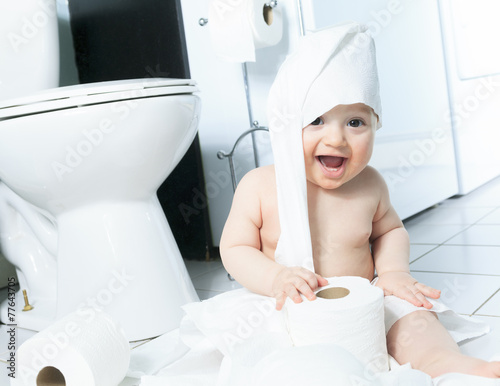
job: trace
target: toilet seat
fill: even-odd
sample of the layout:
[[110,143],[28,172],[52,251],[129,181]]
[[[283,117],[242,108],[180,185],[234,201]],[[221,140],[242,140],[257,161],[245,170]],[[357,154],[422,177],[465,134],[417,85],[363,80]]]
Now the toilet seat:
[[169,95],[190,94],[199,91],[194,80],[188,79],[156,78],[109,81],[75,85],[45,90],[28,96],[0,101],[0,120],[57,110],[125,100]]

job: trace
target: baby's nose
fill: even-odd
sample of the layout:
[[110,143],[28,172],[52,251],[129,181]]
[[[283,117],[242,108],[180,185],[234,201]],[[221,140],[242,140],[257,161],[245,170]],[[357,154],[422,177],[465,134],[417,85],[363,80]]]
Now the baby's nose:
[[329,146],[336,147],[340,147],[345,145],[346,143],[345,134],[343,129],[341,126],[332,124],[328,126],[324,136],[323,139],[324,143]]

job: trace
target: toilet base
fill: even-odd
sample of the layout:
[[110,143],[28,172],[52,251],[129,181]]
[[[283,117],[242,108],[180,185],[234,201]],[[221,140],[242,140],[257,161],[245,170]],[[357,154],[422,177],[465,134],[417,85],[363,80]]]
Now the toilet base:
[[[28,291],[29,300],[34,309],[23,312],[24,302],[21,290],[17,293],[15,323],[18,327],[38,331],[42,330],[69,313],[87,307],[102,309],[122,326],[130,342],[155,337],[179,327],[180,321],[184,314],[181,305],[199,300],[162,209],[155,195],[146,201],[97,203],[63,213],[56,219],[59,235],[57,258],[57,298],[37,298],[37,294]],[[5,301],[0,307],[0,319],[8,324],[7,305]]]
[[[30,304],[34,308],[28,311],[23,311],[24,305],[24,298],[21,290],[16,292],[15,305],[15,309],[13,312],[11,307],[9,307],[8,300],[3,301],[0,305],[0,320],[5,321],[5,324],[17,326],[15,327],[36,331],[40,331],[50,326],[55,321],[56,309],[55,302],[52,300],[43,300],[45,299],[35,300],[29,299]],[[10,318],[13,316],[14,320]]]
[[59,242],[57,260],[58,268],[57,291],[57,319],[81,307],[89,306],[103,309],[123,327],[126,335],[130,341],[155,337],[178,327],[184,314],[181,306],[187,303],[199,300],[163,211],[155,193],[148,200],[118,202],[113,200],[90,204],[64,213],[58,216]]

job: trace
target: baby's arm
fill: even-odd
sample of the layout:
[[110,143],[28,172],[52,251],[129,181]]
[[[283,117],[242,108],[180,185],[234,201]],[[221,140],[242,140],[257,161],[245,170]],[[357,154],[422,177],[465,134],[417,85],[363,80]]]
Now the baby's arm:
[[277,301],[276,308],[280,310],[288,296],[296,303],[303,301],[299,294],[301,293],[309,300],[315,299],[314,289],[327,284],[327,280],[303,268],[297,267],[284,267],[265,255],[262,251],[260,230],[262,226],[262,209],[261,200],[271,192],[265,187],[274,184],[274,174],[270,175],[262,170],[256,169],[247,174],[240,182],[234,196],[232,207],[224,228],[220,244],[221,257],[225,268],[239,283],[253,292],[268,296],[275,297]]
[[381,176],[377,174],[376,184],[380,187],[380,201],[374,218],[371,239],[374,262],[378,277],[377,285],[384,290],[385,295],[394,295],[408,301],[416,306],[423,306],[427,308],[432,308],[432,304],[426,299],[426,296],[436,299],[440,297],[440,291],[427,286],[419,282],[411,276],[409,266],[409,250],[410,246],[408,234],[397,214],[390,202],[388,190],[386,185]]

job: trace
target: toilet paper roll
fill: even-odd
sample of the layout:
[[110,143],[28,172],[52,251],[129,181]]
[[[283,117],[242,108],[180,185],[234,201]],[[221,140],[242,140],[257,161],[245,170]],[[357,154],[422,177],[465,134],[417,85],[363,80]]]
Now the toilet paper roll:
[[281,40],[283,31],[283,18],[280,6],[273,8],[267,6],[266,0],[211,0],[209,7],[209,20],[208,24],[213,48],[218,58],[225,61],[234,62],[240,62],[255,61],[255,50],[261,48],[275,45]]
[[130,355],[130,347],[123,331],[106,313],[93,308],[82,308],[68,315],[26,341],[19,348],[16,355],[18,367],[17,378],[21,379],[23,385],[32,386],[50,385],[85,386],[116,386],[123,380],[129,367]]
[[389,367],[384,324],[384,297],[381,289],[370,284],[369,280],[359,277],[335,277],[328,279],[329,285],[322,288],[316,292],[317,299],[313,301],[305,300],[301,303],[296,304],[287,298],[286,309],[287,327],[291,338],[295,346],[301,346],[326,343],[335,344],[349,351],[373,372],[387,371]]

